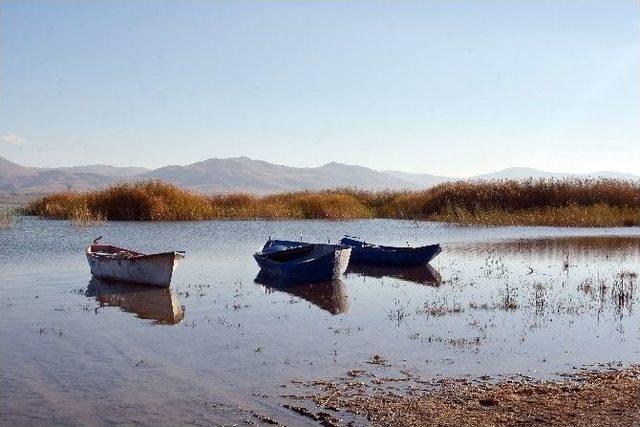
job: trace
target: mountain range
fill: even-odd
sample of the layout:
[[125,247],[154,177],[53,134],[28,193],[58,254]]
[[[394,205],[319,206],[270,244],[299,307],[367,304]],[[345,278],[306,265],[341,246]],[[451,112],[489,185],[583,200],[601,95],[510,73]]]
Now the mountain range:
[[[425,189],[443,182],[452,181],[460,178],[386,170],[380,171],[365,167],[332,162],[318,167],[291,167],[243,157],[221,159],[214,158],[183,166],[174,165],[153,169],[138,167],[119,167],[108,165],[97,165],[51,168],[26,167],[0,157],[0,194],[26,195],[68,190],[80,191],[101,188],[118,182],[151,179],[159,179],[190,189],[207,193],[247,192],[262,194],[303,190],[316,190],[341,187],[348,187],[366,190],[376,190]],[[640,176],[622,173],[605,171],[585,174],[555,173],[529,168],[509,168],[500,171],[468,178],[485,180],[496,179],[556,178],[575,177],[602,177],[635,180],[640,180]]]

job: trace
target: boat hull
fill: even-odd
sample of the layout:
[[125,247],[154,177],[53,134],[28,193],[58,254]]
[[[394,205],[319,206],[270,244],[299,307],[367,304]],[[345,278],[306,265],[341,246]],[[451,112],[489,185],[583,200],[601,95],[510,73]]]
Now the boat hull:
[[399,247],[368,245],[360,241],[344,238],[341,243],[352,247],[351,262],[355,263],[370,264],[393,266],[417,266],[427,264],[441,252],[441,248],[439,244],[416,247]]
[[313,244],[314,250],[309,255],[283,262],[272,259],[269,255],[274,253],[265,250],[255,253],[254,257],[260,268],[265,272],[273,276],[305,283],[322,282],[334,280],[342,276],[345,272],[348,266],[351,252],[351,248],[345,246]]
[[87,248],[87,259],[93,276],[100,279],[121,281],[155,286],[163,288],[169,288],[171,281],[173,272],[178,262],[182,257],[179,253],[171,252],[148,255],[142,255],[124,259],[103,256],[95,253]]

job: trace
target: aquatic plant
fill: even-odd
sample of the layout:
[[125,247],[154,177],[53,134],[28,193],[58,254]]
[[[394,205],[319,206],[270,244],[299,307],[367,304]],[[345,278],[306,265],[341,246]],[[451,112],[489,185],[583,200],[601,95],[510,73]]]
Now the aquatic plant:
[[544,314],[545,307],[547,303],[547,289],[543,283],[538,282],[533,285],[534,293],[533,297],[534,302],[535,310],[536,315],[540,315]]
[[67,192],[48,195],[32,201],[24,209],[24,213],[52,219],[71,219],[75,217],[111,220],[168,220],[247,219],[315,219],[344,220],[368,218],[389,218],[439,221],[466,224],[510,225],[597,226],[640,226],[640,182],[608,179],[542,179],[522,181],[507,180],[491,181],[461,181],[441,184],[423,191],[370,192],[351,189],[294,192],[260,196],[248,194],[226,194],[208,195],[196,193],[159,181],[149,181],[120,184],[101,190],[83,193]]
[[511,286],[507,283],[504,289],[500,293],[501,296],[500,301],[500,308],[506,311],[510,311],[518,309],[518,304],[516,298],[516,290]]
[[635,287],[635,282],[637,275],[635,272],[623,271],[618,273],[611,288],[611,298],[618,312],[621,313],[624,308],[631,310],[631,307],[634,295]]
[[7,229],[11,227],[13,223],[14,219],[14,211],[7,209],[3,210],[0,210],[0,229]]

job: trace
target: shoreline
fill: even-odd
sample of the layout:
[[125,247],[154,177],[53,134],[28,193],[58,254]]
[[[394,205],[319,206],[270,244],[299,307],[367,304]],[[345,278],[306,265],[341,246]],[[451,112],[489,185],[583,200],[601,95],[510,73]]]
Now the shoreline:
[[561,225],[506,223],[502,224],[459,222],[452,222],[443,220],[427,219],[417,219],[374,217],[339,219],[307,218],[281,218],[247,217],[240,218],[224,217],[205,219],[181,220],[136,220],[102,219],[52,218],[35,215],[23,212],[20,207],[12,207],[4,210],[5,214],[13,217],[32,218],[44,221],[62,222],[68,221],[78,225],[97,225],[115,223],[189,223],[212,222],[252,222],[261,221],[269,223],[290,222],[305,222],[314,223],[318,222],[339,223],[345,223],[357,221],[395,221],[419,224],[435,224],[443,226],[478,228],[501,228],[520,227],[587,230],[592,229],[597,230],[612,229],[627,230],[640,229],[640,225]]
[[349,371],[345,376],[329,380],[321,379],[305,382],[293,381],[293,385],[299,389],[299,393],[281,395],[290,402],[282,406],[300,415],[330,426],[341,426],[364,421],[377,426],[417,426],[432,425],[443,426],[546,425],[563,427],[574,426],[598,426],[602,425],[635,426],[640,422],[640,365],[634,364],[624,367],[606,366],[600,369],[582,369],[561,376],[559,380],[535,380],[526,376],[516,375],[497,381],[488,376],[473,379],[463,378],[449,378],[425,379],[413,376],[410,372],[401,370],[393,376],[376,374],[376,365],[386,365],[384,358],[374,356],[369,362],[371,369]]

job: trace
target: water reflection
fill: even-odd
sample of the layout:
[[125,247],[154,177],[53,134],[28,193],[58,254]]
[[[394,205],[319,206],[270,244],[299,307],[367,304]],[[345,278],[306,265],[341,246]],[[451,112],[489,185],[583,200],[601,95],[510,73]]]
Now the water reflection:
[[346,274],[353,274],[365,277],[380,278],[388,277],[425,285],[438,286],[442,280],[437,270],[428,264],[422,266],[408,267],[375,266],[360,264],[350,264],[347,270]]
[[84,294],[89,297],[93,297],[103,306],[119,307],[124,311],[136,314],[141,319],[151,319],[162,324],[177,324],[184,318],[184,311],[175,293],[168,289],[150,286],[113,281],[107,281],[92,277]]
[[276,292],[283,292],[301,298],[334,315],[345,313],[349,311],[350,306],[345,283],[338,279],[328,282],[312,283],[308,284],[302,283],[287,282],[282,279],[274,277],[262,271],[255,277],[255,282],[264,286],[267,293]]
[[[435,375],[470,378],[489,374],[495,381],[519,373],[547,380],[576,366],[614,362],[637,363],[640,349],[640,295],[639,228],[582,230],[539,227],[463,227],[381,220],[356,222],[294,221],[242,221],[155,223],[107,222],[92,228],[78,227],[64,221],[44,221],[21,216],[8,230],[0,230],[0,323],[0,350],[0,425],[34,425],[53,416],[67,424],[158,424],[183,424],[185,420],[204,425],[229,425],[253,419],[250,409],[286,425],[298,425],[307,421],[289,416],[279,397],[291,379],[334,378],[355,368],[385,376],[392,373],[388,368],[366,364],[376,354],[426,380]],[[360,235],[393,235],[392,243],[441,241],[444,249],[434,263],[443,279],[439,287],[395,279],[393,272],[352,271],[343,283],[282,289],[253,284],[258,270],[249,255],[269,233],[296,238],[303,229],[306,240],[323,241],[324,237],[344,234],[347,228]],[[110,285],[101,294],[93,283],[87,292],[87,264],[81,249],[98,234],[108,234],[110,239],[158,252],[173,246],[189,248],[189,263],[177,270],[173,283],[191,294],[177,295],[190,313],[176,327],[144,327],[154,320],[138,320],[133,316],[159,318],[129,301],[135,287],[126,284],[121,295]],[[102,322],[92,321],[97,300],[135,313],[120,313],[120,308],[107,308]],[[144,288],[144,293],[162,295],[171,321],[172,302],[168,291]],[[625,237],[568,237],[577,234],[629,234]]]
[[457,254],[477,255],[489,252],[498,252],[506,254],[521,255],[542,260],[562,259],[568,255],[572,256],[576,259],[590,258],[599,253],[608,258],[613,256],[624,255],[640,260],[640,238],[633,236],[567,236],[563,237],[514,239],[490,242],[485,242],[481,245],[474,243],[460,243],[447,245],[447,252]]

